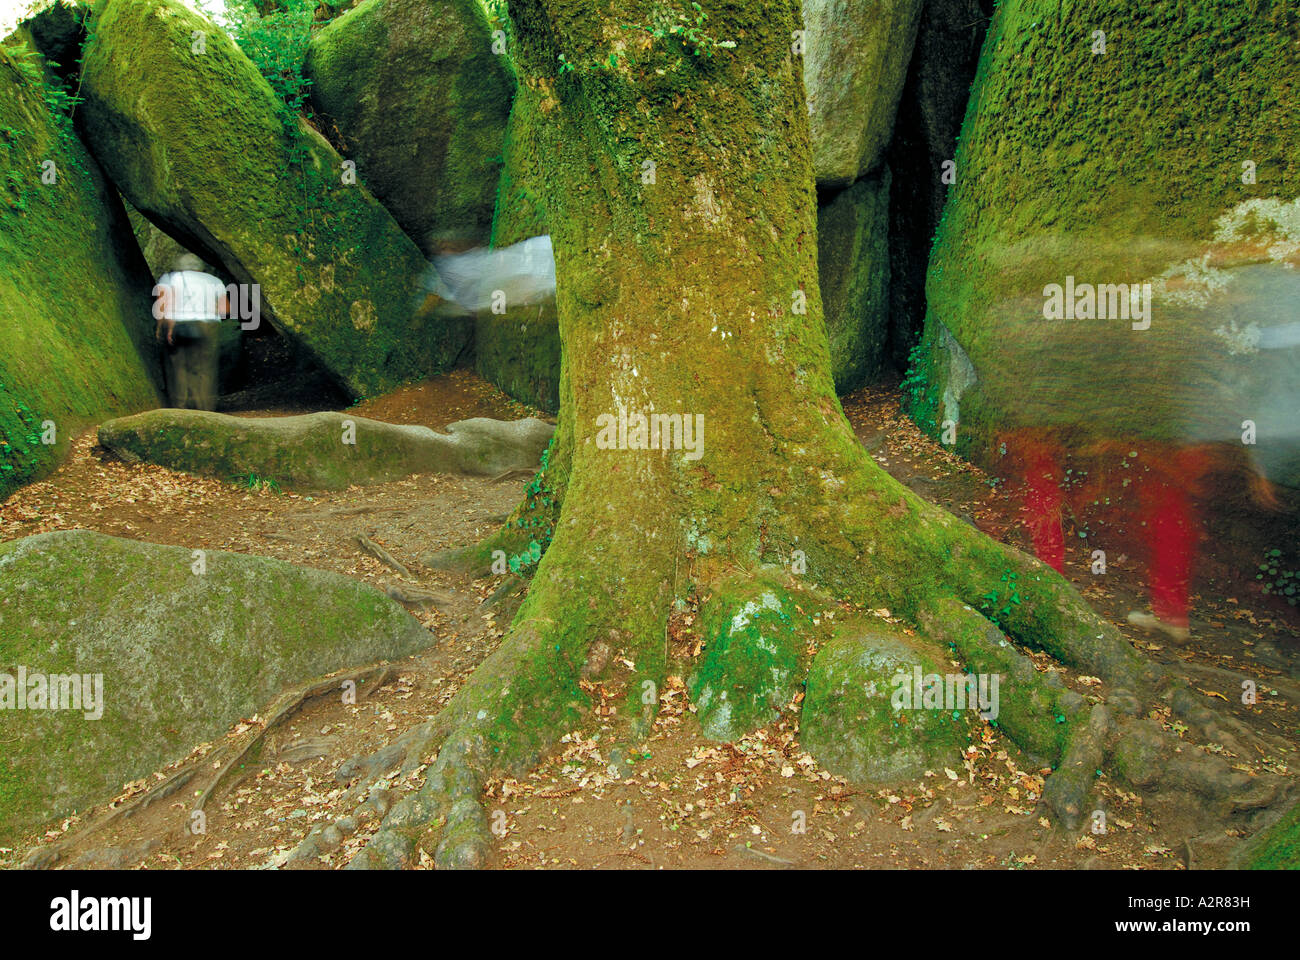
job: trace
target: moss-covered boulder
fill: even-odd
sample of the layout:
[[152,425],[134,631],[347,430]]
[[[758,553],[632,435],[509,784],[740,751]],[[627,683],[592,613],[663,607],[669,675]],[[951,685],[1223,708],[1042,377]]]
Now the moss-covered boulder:
[[56,75],[33,50],[17,42],[0,47],[0,262],[0,499],[54,467],[77,430],[100,420],[157,405],[161,370],[152,340],[151,279],[135,245],[121,202],[77,137],[62,104],[67,94]]
[[479,418],[452,423],[444,434],[422,426],[396,425],[343,413],[326,412],[279,418],[242,418],[209,412],[168,408],[110,421],[99,427],[98,442],[121,458],[158,464],[176,470],[223,479],[255,478],[299,489],[341,489],[350,485],[389,481],[420,473],[437,472],[494,476],[507,471],[536,469],[555,427],[533,417],[510,422]]
[[1064,14],[1053,0],[1006,0],[998,8],[984,45],[957,154],[957,177],[938,234],[927,283],[928,315],[912,385],[912,412],[922,426],[937,433],[944,420],[957,424],[957,449],[992,464],[1008,431],[1024,430],[1065,442],[1147,440],[1172,444],[1218,441],[1240,444],[1245,420],[1255,422],[1260,459],[1282,480],[1289,448],[1295,450],[1296,361],[1293,305],[1300,287],[1300,174],[1300,76],[1293,53],[1300,12],[1287,4],[1205,0],[1135,5],[1118,0],[1081,0]]
[[290,114],[257,69],[218,26],[174,1],[99,0],[92,17],[82,73],[82,119],[90,147],[129,202],[203,259],[220,264],[241,283],[259,283],[262,311],[280,332],[308,349],[353,397],[367,395],[450,368],[466,348],[472,334],[469,322],[440,319],[418,309],[424,257],[391,216],[344,165],[344,161],[314,129]]
[[1271,824],[1249,839],[1234,856],[1232,866],[1239,869],[1277,870],[1300,870],[1300,802],[1293,801]]
[[[538,304],[521,305],[506,303],[502,315],[480,310],[475,324],[475,360],[478,373],[510,396],[554,413],[558,412],[561,351],[557,311],[553,297]],[[491,241],[493,248],[505,247],[548,233],[541,166],[547,154],[543,136],[547,103],[538,91],[525,85],[519,88],[512,107],[504,146],[504,162],[497,195]]]
[[718,741],[733,741],[772,721],[796,698],[803,675],[805,641],[800,630],[808,627],[808,619],[786,593],[760,580],[737,580],[725,585],[704,608],[699,629],[705,643],[699,664],[687,684],[704,735]]
[[[429,644],[432,636],[400,606],[372,587],[343,576],[266,558],[214,551],[197,556],[188,548],[150,544],[84,531],[60,531],[0,544],[0,717],[5,749],[0,754],[0,845],[66,812],[110,797],[123,784],[186,754],[193,744],[221,735],[237,719],[253,716],[286,687],[341,668],[410,655]],[[77,709],[69,709],[73,689],[83,697]]]
[[804,79],[809,110],[815,176],[820,187],[843,187],[877,168],[889,143],[916,36],[922,0],[802,0],[805,29]]
[[355,160],[360,178],[429,256],[443,243],[482,244],[488,239],[501,164],[501,151],[514,83],[504,49],[496,53],[484,12],[477,0],[366,0],[313,36],[304,64],[315,109],[337,127],[347,157]]
[[553,413],[558,413],[561,351],[557,314],[553,298],[538,304],[508,309],[505,314],[497,315],[483,310],[476,318],[475,360],[478,373],[513,398]]
[[956,667],[938,665],[933,650],[898,632],[881,626],[860,624],[839,629],[833,640],[818,650],[808,677],[800,736],[801,744],[831,772],[855,783],[888,785],[922,776],[925,771],[958,766],[968,741],[969,713],[945,708],[942,696],[937,707],[927,705],[926,694],[934,677],[946,678],[957,673]]
[[818,261],[820,285],[836,390],[844,394],[862,385],[878,373],[887,358],[889,335],[889,281],[890,269],[889,222],[890,177],[887,166],[878,173],[858,181],[818,207]]

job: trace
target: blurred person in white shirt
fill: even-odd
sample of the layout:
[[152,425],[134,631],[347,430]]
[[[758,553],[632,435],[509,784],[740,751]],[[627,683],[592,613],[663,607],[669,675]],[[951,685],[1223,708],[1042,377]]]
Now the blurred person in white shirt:
[[203,270],[204,264],[197,256],[187,253],[176,258],[172,271],[160,278],[153,291],[155,298],[156,336],[164,346],[168,397],[170,406],[211,411],[216,409],[219,354],[218,336],[219,324],[228,311],[227,288],[219,279]]

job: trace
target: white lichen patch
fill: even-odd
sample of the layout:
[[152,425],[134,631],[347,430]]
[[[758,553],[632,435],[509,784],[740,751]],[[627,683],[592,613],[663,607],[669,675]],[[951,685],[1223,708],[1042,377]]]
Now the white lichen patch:
[[[774,593],[767,591],[761,595],[758,602],[747,601],[732,618],[729,634],[734,635],[748,625],[754,616],[766,609],[777,612],[781,611],[781,603]],[[773,647],[770,652],[776,652]]]
[[370,300],[365,301],[355,301],[351,304],[350,311],[351,320],[355,329],[362,332],[371,332],[377,324],[377,315],[374,305]]
[[1228,245],[1263,237],[1268,244],[1267,254],[1271,262],[1281,263],[1300,254],[1300,197],[1289,202],[1276,198],[1255,198],[1239,204],[1217,220],[1214,243]]
[[1290,202],[1276,198],[1254,198],[1238,204],[1218,218],[1214,235],[1204,254],[1173,265],[1151,281],[1153,298],[1163,303],[1200,309],[1207,307],[1213,298],[1229,286],[1233,278],[1231,272],[1212,266],[1210,261],[1226,250],[1246,244],[1259,247],[1268,261],[1290,268],[1300,253],[1300,197]]

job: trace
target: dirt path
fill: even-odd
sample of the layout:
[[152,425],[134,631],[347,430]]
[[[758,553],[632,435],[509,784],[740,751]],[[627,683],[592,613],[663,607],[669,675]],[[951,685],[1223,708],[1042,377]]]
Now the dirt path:
[[[251,490],[153,467],[106,461],[91,433],[78,439],[69,460],[57,473],[0,504],[0,541],[73,526],[164,543],[261,554],[344,573],[386,587],[400,578],[359,549],[352,538],[364,532],[411,569],[413,585],[451,593],[442,609],[413,610],[434,636],[429,650],[398,665],[397,678],[350,706],[328,697],[309,702],[208,805],[207,833],[189,834],[190,787],[91,836],[77,832],[113,805],[69,818],[13,851],[0,851],[0,865],[13,865],[32,843],[66,843],[60,865],[166,868],[262,866],[279,862],[314,826],[351,814],[360,800],[381,811],[420,781],[381,770],[339,777],[340,766],[364,759],[437,712],[502,636],[509,612],[481,606],[502,578],[474,581],[424,569],[417,560],[432,550],[485,537],[515,504],[525,483],[429,475],[323,495]],[[897,791],[857,792],[822,770],[796,744],[797,716],[789,716],[732,747],[705,741],[687,707],[680,677],[690,672],[690,643],[680,643],[664,709],[640,755],[610,757],[610,728],[596,719],[572,734],[561,753],[523,781],[493,782],[488,813],[499,837],[497,863],[504,867],[981,867],[1004,868],[1119,866],[1153,868],[1221,865],[1232,837],[1187,820],[1174,806],[1130,794],[1101,778],[1109,832],[1063,834],[1036,807],[1043,780],[995,730],[984,727],[962,766],[937,770]],[[1297,742],[1297,707],[1284,696],[1267,695],[1268,679],[1295,686],[1296,621],[1293,612],[1253,591],[1240,557],[1261,549],[1277,531],[1261,521],[1207,551],[1195,604],[1195,644],[1180,649],[1128,630],[1123,617],[1144,595],[1140,566],[1117,555],[1109,577],[1089,577],[1087,545],[1071,541],[1066,568],[1091,602],[1125,629],[1142,650],[1180,670],[1206,695],[1236,701],[1226,668],[1262,678],[1264,694],[1256,706],[1233,705],[1235,714],[1259,728]],[[898,411],[897,392],[877,388],[845,399],[845,410],[872,456],[907,485],[1002,540],[1025,543],[1014,500],[983,474],[922,436]],[[460,371],[351,409],[368,417],[437,427],[471,416],[516,417],[530,413],[469,373]],[[119,803],[178,770],[193,769],[201,783],[215,745],[208,744],[150,778],[125,787]],[[334,851],[305,865],[324,868],[341,866],[363,845],[376,824],[371,818]],[[1297,762],[1290,755],[1231,758],[1241,769],[1289,773]],[[246,738],[262,718],[249,718],[227,737]],[[1100,695],[1086,677],[1066,676],[1084,694]]]

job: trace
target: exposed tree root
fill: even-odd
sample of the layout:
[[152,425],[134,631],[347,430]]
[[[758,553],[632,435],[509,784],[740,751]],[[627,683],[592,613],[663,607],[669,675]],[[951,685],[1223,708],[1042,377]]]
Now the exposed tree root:
[[360,700],[396,676],[396,668],[380,663],[349,670],[300,685],[281,694],[267,709],[267,719],[238,741],[222,743],[215,752],[204,756],[201,766],[184,767],[145,791],[130,798],[59,842],[35,848],[22,865],[28,869],[45,869],[61,861],[65,851],[121,820],[132,817],[191,783],[200,769],[210,769],[213,764],[220,764],[218,770],[207,782],[188,809],[187,816],[203,811],[209,799],[233,777],[264,743],[267,735],[279,728],[311,700],[329,694],[337,694],[345,683],[357,684],[357,695]]
[[387,550],[363,534],[356,534],[355,539],[364,552],[374,557],[407,579],[412,578],[409,570],[392,556]]
[[381,663],[345,672],[300,686],[281,695],[268,710],[268,719],[237,746],[200,794],[191,808],[191,812],[202,811],[210,798],[243,764],[264,742],[267,735],[281,726],[311,700],[329,694],[337,694],[344,684],[351,682],[357,685],[357,695],[360,700],[395,677],[397,670]]
[[385,593],[391,598],[405,605],[418,607],[424,609],[431,605],[436,606],[444,606],[450,603],[450,597],[442,591],[424,589],[404,584],[389,583],[384,586]]
[[[826,587],[773,566],[742,570],[695,557],[693,589],[701,596],[698,625],[703,647],[687,683],[705,735],[724,741],[740,737],[772,721],[807,689],[801,722],[813,754],[843,766],[842,755],[817,748],[819,723],[823,742],[857,740],[860,754],[927,761],[927,749],[952,750],[961,729],[922,731],[915,721],[904,736],[872,721],[873,705],[849,695],[854,684],[870,678],[870,664],[894,668],[910,660],[930,663],[921,647],[932,645],[934,661],[955,660],[966,674],[997,675],[1002,679],[997,726],[1035,762],[1053,768],[1041,799],[1059,824],[1073,830],[1098,813],[1093,787],[1105,768],[1135,788],[1182,791],[1221,815],[1248,814],[1277,801],[1286,792],[1283,778],[1252,776],[1166,732],[1144,713],[1165,700],[1194,734],[1242,755],[1254,735],[1235,720],[1209,708],[1131,648],[1117,630],[1094,613],[1063,578],[1015,550],[979,538],[963,524],[938,522],[927,505],[921,527],[932,536],[931,581],[923,598],[910,600],[894,590],[866,594],[862,585],[878,588],[883,578],[857,555],[853,587],[861,594],[909,607],[925,641],[872,639],[857,620],[834,629],[815,615],[838,606]],[[637,699],[642,683],[662,683],[668,664],[658,638],[671,606],[685,602],[686,589],[649,557],[634,589],[615,608],[624,619],[639,610],[639,622],[610,623],[610,605],[583,598],[606,597],[606,568],[595,568],[558,542],[544,562],[511,632],[438,718],[448,734],[420,789],[393,807],[369,845],[348,864],[351,869],[407,867],[424,851],[441,867],[483,867],[493,848],[488,816],[479,799],[487,779],[526,772],[585,717],[594,695],[619,704],[625,737],[643,736],[656,708]],[[1093,703],[1066,685],[1058,671],[1039,669],[1020,644],[1103,679],[1109,687],[1106,703]],[[850,724],[826,727],[823,711],[850,711]],[[848,676],[849,686],[829,691],[828,678]],[[538,613],[557,609],[571,618],[562,622]],[[899,773],[895,763],[862,769]],[[844,659],[835,649],[869,659]],[[1000,593],[993,608],[986,595]]]

